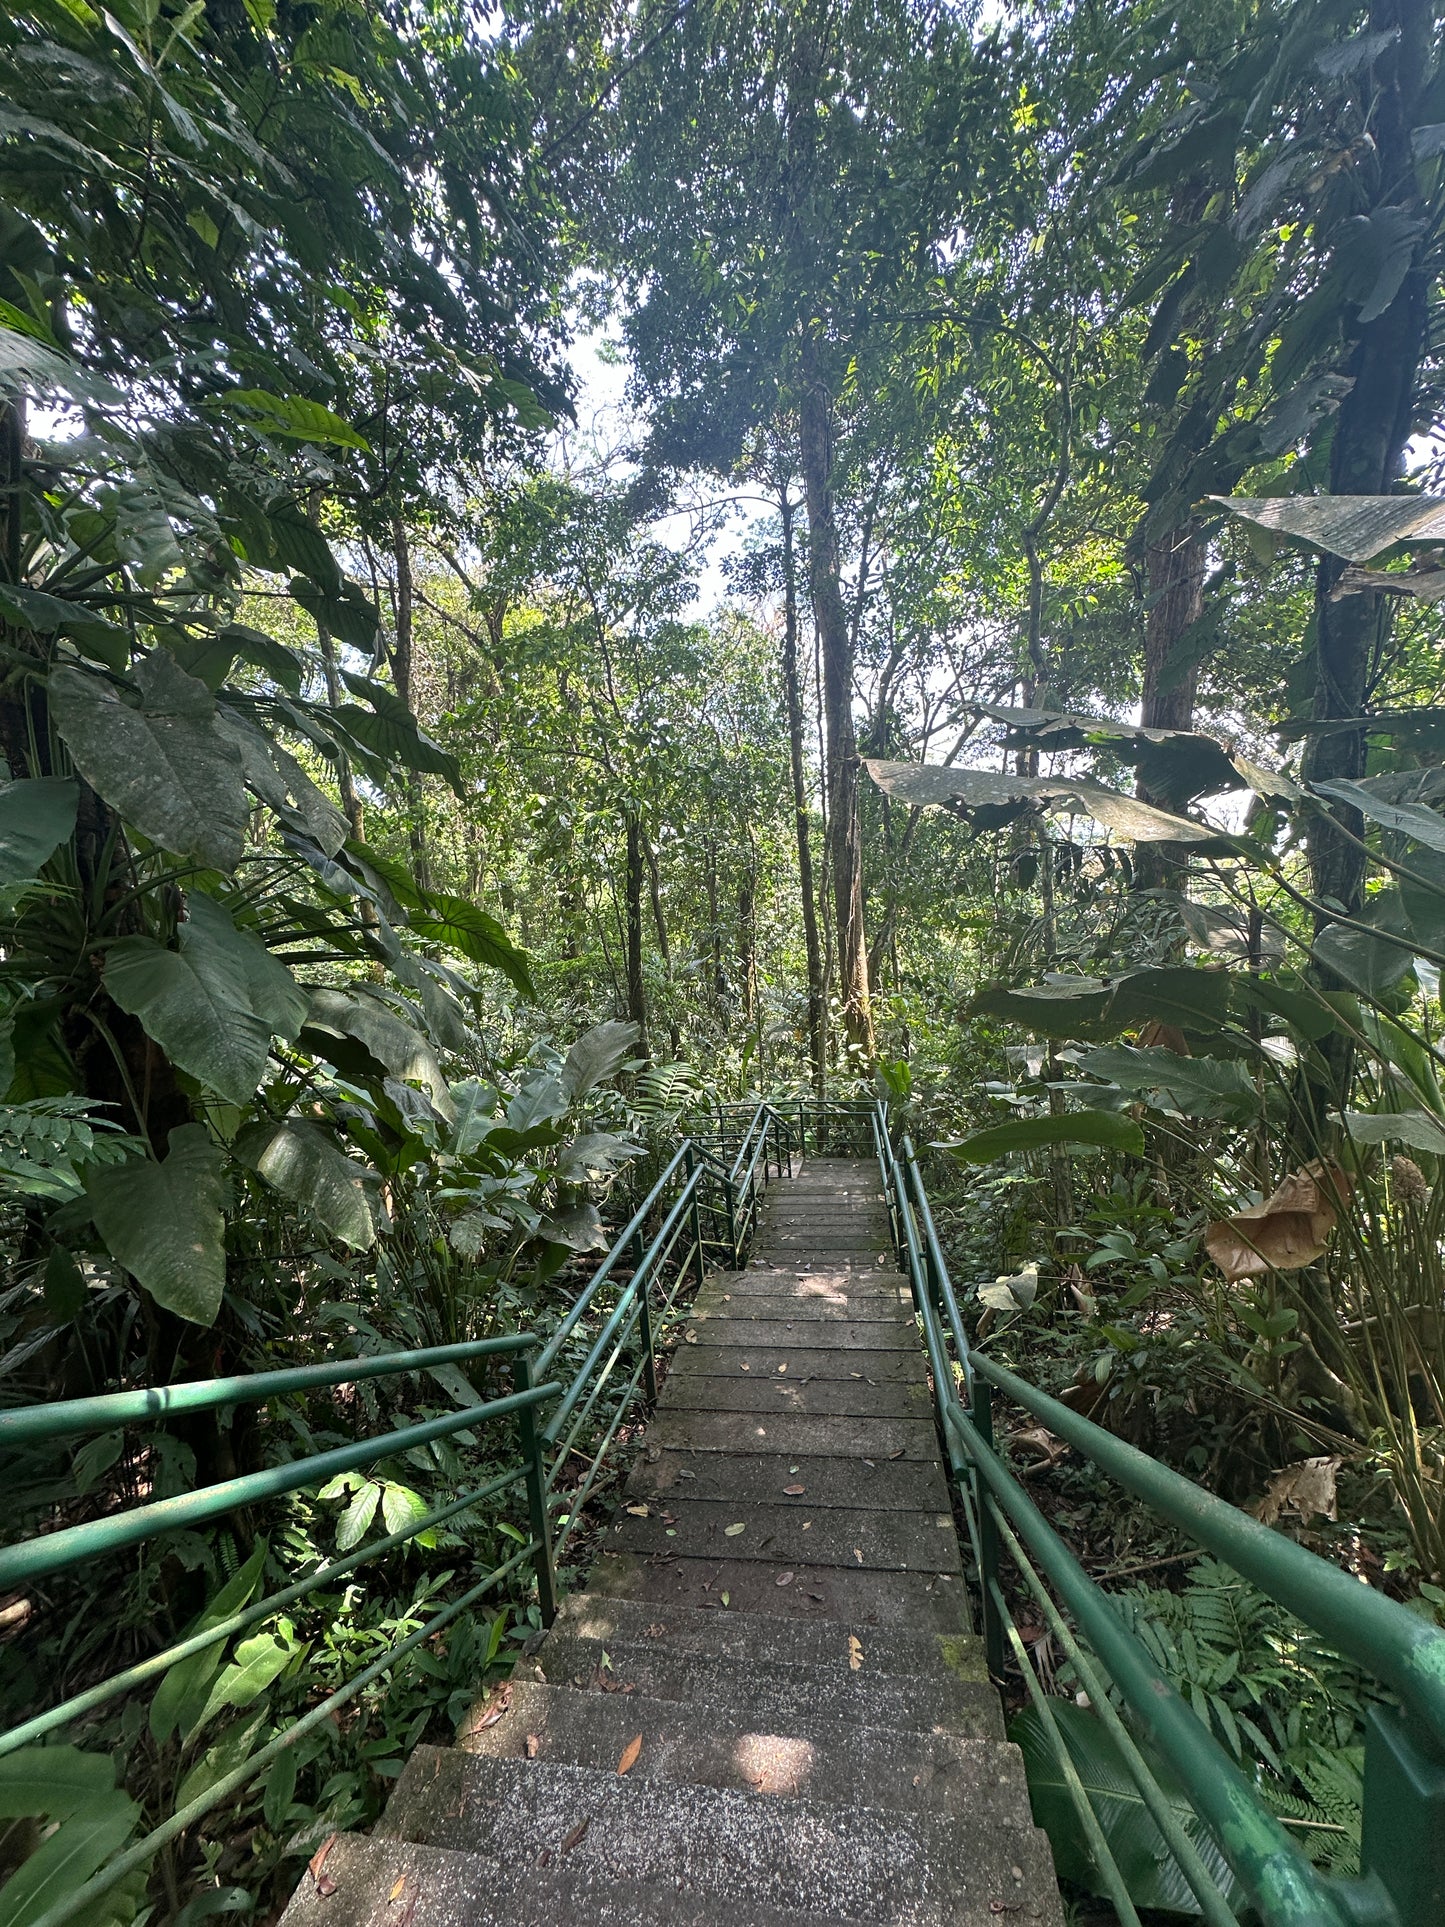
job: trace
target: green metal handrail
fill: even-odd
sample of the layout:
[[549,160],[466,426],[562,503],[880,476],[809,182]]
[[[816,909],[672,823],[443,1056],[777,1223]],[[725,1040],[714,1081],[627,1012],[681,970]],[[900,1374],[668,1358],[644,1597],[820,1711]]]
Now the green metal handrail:
[[[998,1572],[1000,1535],[1080,1669],[1092,1702],[1104,1717],[1108,1697],[1094,1668],[1102,1668],[1135,1719],[1176,1775],[1265,1927],[1438,1927],[1445,1918],[1445,1633],[1090,1422],[969,1346],[910,1140],[895,1150],[885,1104],[873,1113],[874,1142],[895,1237],[929,1353],[940,1424],[973,1541],[989,1664],[999,1671],[1005,1629],[1033,1692],[1029,1658],[1008,1614]],[[1395,1690],[1402,1707],[1371,1709],[1367,1730],[1362,1876],[1348,1881],[1320,1875],[1198,1717],[1164,1678],[1104,1591],[1091,1579],[992,1446],[991,1399],[996,1387],[1125,1487]],[[1108,1705],[1106,1723],[1123,1733],[1125,1763],[1205,1917],[1217,1927],[1237,1917],[1186,1835],[1139,1749]],[[1101,1877],[1125,1922],[1138,1920],[1117,1867],[1047,1708],[1040,1704],[1044,1730],[1051,1735]],[[1068,1633],[1060,1608],[1066,1609],[1091,1655]],[[960,1381],[972,1391],[968,1407],[957,1394]]]
[[[607,1453],[638,1395],[655,1396],[655,1346],[688,1281],[702,1281],[711,1255],[740,1265],[773,1166],[781,1173],[793,1142],[791,1121],[767,1103],[753,1106],[732,1159],[692,1139],[682,1143],[544,1344],[536,1333],[512,1332],[455,1345],[381,1353],[0,1411],[0,1448],[27,1447],[244,1404],[260,1405],[297,1394],[495,1357],[510,1359],[513,1390],[421,1422],[286,1461],[193,1491],[39,1534],[0,1549],[0,1589],[20,1585],[325,1481],[436,1440],[507,1421],[518,1426],[517,1461],[490,1479],[384,1535],[25,1720],[0,1736],[0,1758],[67,1730],[104,1705],[157,1683],[172,1667],[265,1623],[320,1589],[501,1495],[524,1486],[531,1533],[520,1550],[485,1574],[238,1767],[114,1858],[32,1927],[59,1927],[153,1858],[155,1853],[234,1795],[390,1667],[523,1568],[531,1567],[544,1624],[557,1612],[557,1556],[604,1467]],[[637,1353],[574,1489],[563,1491],[563,1471],[621,1368]],[[617,1292],[570,1378],[556,1371],[564,1349],[598,1310],[609,1285]],[[727,1225],[722,1245],[704,1235],[703,1212]]]

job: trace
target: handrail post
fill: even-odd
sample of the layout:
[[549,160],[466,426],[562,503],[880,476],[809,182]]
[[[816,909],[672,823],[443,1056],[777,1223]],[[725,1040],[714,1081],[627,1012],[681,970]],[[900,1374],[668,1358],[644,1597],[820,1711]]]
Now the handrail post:
[[741,1268],[741,1257],[739,1245],[737,1206],[734,1180],[731,1173],[725,1173],[722,1179],[724,1193],[728,1242],[732,1253],[732,1267],[735,1271]]
[[[1004,1633],[994,1595],[999,1573],[999,1535],[989,1496],[975,1468],[971,1475],[979,1536],[979,1553],[982,1569],[979,1575],[983,1635],[987,1668],[993,1678],[1001,1677],[1004,1663]],[[992,1386],[975,1374],[970,1416],[975,1433],[981,1445],[991,1453],[994,1449],[993,1400]]]
[[694,1148],[690,1140],[686,1147],[686,1164],[687,1180],[692,1192],[691,1223],[694,1246],[694,1260],[696,1279],[699,1288],[705,1283],[706,1271],[700,1199],[700,1187],[696,1180],[697,1162]]
[[[658,1391],[656,1375],[650,1299],[650,1279],[643,1277],[639,1292],[639,1339],[644,1351],[643,1376],[644,1395],[647,1401],[655,1404]],[[645,1249],[641,1228],[633,1236],[634,1282],[643,1266]]]
[[[558,1608],[556,1579],[551,1542],[542,1441],[536,1421],[535,1407],[529,1404],[519,1412],[521,1447],[526,1469],[525,1476],[531,1536],[535,1544],[533,1558],[541,1620],[544,1628],[551,1626],[556,1617]],[[518,1390],[532,1389],[531,1363],[526,1353],[517,1355],[514,1367],[514,1382]]]
[[1361,1872],[1377,1878],[1393,1900],[1402,1923],[1433,1922],[1445,1919],[1445,1765],[1436,1749],[1426,1751],[1411,1728],[1408,1713],[1372,1705],[1366,1713]]

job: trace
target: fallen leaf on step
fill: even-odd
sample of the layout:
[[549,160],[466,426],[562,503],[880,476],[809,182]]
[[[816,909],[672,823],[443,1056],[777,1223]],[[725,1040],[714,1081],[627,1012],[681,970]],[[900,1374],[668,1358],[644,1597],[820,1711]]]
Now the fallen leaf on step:
[[889,1455],[890,1459],[894,1460],[902,1458],[905,1448],[899,1448]]
[[801,1530],[805,1531],[810,1529],[813,1522],[811,1520],[803,1522]]
[[324,1872],[325,1861],[339,1837],[338,1833],[332,1832],[322,1844],[308,1864],[308,1870],[315,1884],[318,1893],[324,1898],[329,1897],[337,1891],[337,1884],[333,1878]]
[[775,1582],[776,1586],[783,1587],[792,1583],[795,1575],[792,1571],[788,1571],[778,1576]]
[[783,1374],[787,1372],[788,1368],[787,1363],[783,1362],[778,1365],[777,1368],[778,1373]]
[[540,1752],[541,1744],[540,1737],[535,1733],[530,1733],[526,1736],[525,1751],[527,1759],[535,1759]]
[[861,1548],[855,1547],[853,1551],[855,1559],[859,1564],[863,1564],[863,1554]]
[[864,1653],[861,1643],[856,1635],[848,1635],[848,1653],[850,1670],[856,1671],[862,1668]]
[[569,1851],[578,1845],[585,1836],[590,1825],[590,1815],[578,1823],[561,1842],[561,1851]]
[[394,1903],[403,1895],[407,1882],[407,1877],[403,1873],[393,1885],[388,1896],[388,1904]]
[[649,1507],[645,1504],[636,1504],[626,1506],[627,1512],[632,1516],[642,1518],[650,1517]]
[[720,1594],[722,1606],[726,1607],[730,1606],[730,1592],[724,1591]]
[[685,1334],[685,1342],[689,1344],[697,1344],[699,1341],[697,1331],[690,1329]]
[[640,1733],[628,1743],[622,1754],[617,1767],[618,1777],[626,1775],[635,1764],[640,1756],[643,1744],[643,1737]]
[[725,1535],[730,1537],[742,1534],[746,1528],[746,1522],[738,1522],[729,1525],[724,1529]]
[[785,1486],[782,1490],[786,1496],[798,1496],[803,1494],[806,1490],[805,1485],[796,1483]]
[[743,1372],[750,1372],[750,1364],[745,1361],[740,1364],[740,1370]]
[[458,1733],[459,1741],[473,1734],[486,1730],[500,1722],[509,1712],[513,1696],[513,1687],[510,1680],[495,1688],[477,1713],[475,1718],[468,1716]]

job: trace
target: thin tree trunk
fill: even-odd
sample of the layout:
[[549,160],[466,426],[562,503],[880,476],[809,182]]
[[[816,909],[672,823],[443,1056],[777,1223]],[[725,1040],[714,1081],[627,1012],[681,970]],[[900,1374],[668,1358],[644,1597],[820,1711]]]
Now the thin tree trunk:
[[[398,696],[415,719],[417,713],[414,692],[414,584],[408,535],[403,518],[398,514],[393,518],[392,531],[396,583],[393,673]],[[431,889],[431,875],[425,828],[425,799],[421,776],[413,771],[406,779],[408,840],[415,879],[422,890]]]
[[625,941],[628,1017],[639,1026],[638,1054],[646,1060],[650,1055],[647,1037],[647,1011],[643,959],[643,918],[644,864],[641,827],[636,812],[629,808],[626,818],[625,905]]
[[803,748],[804,721],[798,662],[798,609],[792,503],[788,495],[786,479],[781,479],[778,493],[783,536],[784,611],[783,666],[789,733],[790,757],[800,893],[806,950],[809,1048],[815,1093],[820,1105],[826,1098],[826,1004],[823,957],[819,933],[811,844],[811,827]]
[[[1150,542],[1146,554],[1147,598],[1141,719],[1145,728],[1184,730],[1192,728],[1198,680],[1198,664],[1165,678],[1166,667],[1180,638],[1202,615],[1206,560],[1204,546],[1192,524],[1185,523]],[[1135,848],[1135,877],[1142,888],[1180,888],[1187,873],[1187,855],[1183,846],[1142,843]],[[1152,791],[1142,779],[1137,786],[1140,799],[1160,809],[1176,810],[1177,799]]]
[[[336,765],[338,790],[343,810],[349,822],[352,840],[364,843],[364,812],[344,751],[337,754]],[[335,710],[341,700],[334,641],[330,631],[318,622],[317,631],[327,690],[328,705]],[[374,908],[363,899],[363,917],[368,907]]]
[[824,710],[827,725],[829,833],[840,994],[848,1043],[867,1061],[875,1050],[868,978],[858,791],[859,765],[852,711],[852,650],[841,588],[838,534],[832,488],[832,459],[827,397],[818,372],[812,343],[805,340],[802,358],[802,390],[799,402],[800,451],[809,526],[810,583],[814,616],[821,648]]

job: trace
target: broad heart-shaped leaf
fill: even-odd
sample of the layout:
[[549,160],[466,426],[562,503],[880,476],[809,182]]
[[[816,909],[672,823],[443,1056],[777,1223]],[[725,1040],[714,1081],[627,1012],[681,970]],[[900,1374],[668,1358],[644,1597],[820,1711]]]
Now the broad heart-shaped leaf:
[[291,594],[319,625],[354,647],[369,651],[374,647],[378,626],[376,607],[357,583],[338,577],[335,583],[298,576],[288,582]]
[[226,1099],[241,1106],[252,1098],[265,1071],[272,1035],[294,1041],[306,1016],[308,999],[289,972],[254,936],[237,930],[223,905],[197,890],[188,894],[188,917],[178,930],[178,949],[172,950],[148,937],[125,938],[110,947],[104,967],[105,986],[119,1007],[136,1016],[173,1062]]
[[75,827],[79,790],[73,781],[60,778],[32,778],[0,784],[0,887],[35,876],[54,851],[71,837]]
[[1320,495],[1271,498],[1210,497],[1228,512],[1254,526],[1294,538],[1315,549],[1337,555],[1349,561],[1364,563],[1398,545],[1436,544],[1445,541],[1445,498],[1414,495]]
[[449,1121],[455,1116],[448,1087],[432,1050],[420,1034],[376,998],[359,989],[348,991],[321,989],[312,993],[304,1030],[314,1034],[311,1043],[321,1056],[328,1056],[327,1038],[349,1038],[360,1044],[373,1061],[399,1081],[421,1083],[437,1111]]
[[92,1753],[70,1745],[29,1746],[0,1758],[0,1820],[37,1816],[59,1821],[88,1807],[115,1787],[115,1768],[109,1754]]
[[544,1217],[537,1235],[547,1242],[562,1245],[576,1252],[607,1250],[608,1242],[597,1205],[585,1202]]
[[1123,1045],[1092,1049],[1081,1058],[1081,1067],[1088,1075],[1109,1082],[1128,1092],[1155,1092],[1170,1108],[1193,1117],[1230,1117],[1244,1123],[1257,1112],[1259,1101],[1258,1093],[1246,1067],[1237,1060],[1186,1056],[1162,1047],[1139,1049]]
[[984,1014],[1008,1018],[1043,1036],[1105,1039],[1153,1020],[1204,1036],[1216,1035],[1230,1020],[1232,981],[1226,972],[1184,965],[1142,969],[1111,980],[1082,978],[1061,980],[1017,990],[998,988],[981,993],[974,1007]]
[[197,1325],[214,1323],[225,1285],[224,1223],[222,1206],[226,1190],[223,1159],[200,1124],[189,1124],[171,1131],[168,1153],[163,1163],[137,1158],[121,1164],[91,1167],[86,1174],[86,1190],[95,1224],[111,1255],[165,1308]]
[[1313,955],[1352,988],[1372,997],[1382,995],[1412,970],[1413,958],[1402,898],[1398,891],[1386,890],[1371,898],[1365,918],[1374,929],[1354,929],[1331,924],[1314,940]]
[[1063,1143],[1100,1146],[1142,1157],[1145,1148],[1142,1129],[1137,1122],[1118,1113],[1082,1110],[1055,1115],[1016,1119],[973,1134],[964,1140],[939,1146],[961,1161],[971,1163],[989,1162],[1012,1152]]
[[370,679],[343,671],[348,688],[371,704],[369,710],[346,704],[332,715],[336,727],[380,762],[386,772],[393,773],[397,768],[441,776],[460,797],[463,792],[457,759],[422,732],[410,710],[394,692]]
[[141,707],[128,706],[105,680],[65,664],[52,672],[48,686],[51,713],[80,773],[99,795],[146,837],[174,854],[195,857],[208,867],[230,872],[242,853],[246,810],[239,753],[218,726],[215,700],[202,682],[185,674],[166,649],[158,648],[134,667],[134,676],[142,697]]
[[296,822],[327,857],[333,857],[344,841],[349,827],[345,815],[317,786],[294,757],[245,718],[223,706],[217,719],[222,732],[239,753],[245,784],[286,823]]
[[266,433],[318,443],[328,443],[369,452],[369,444],[358,432],[320,403],[295,395],[278,395],[263,389],[235,389],[220,397],[211,405],[258,418],[258,426]]
[[238,1135],[233,1148],[238,1159],[259,1174],[284,1197],[303,1208],[326,1233],[357,1250],[369,1248],[375,1241],[375,1230],[363,1183],[363,1168],[349,1158],[321,1126],[308,1120],[290,1119],[276,1126],[261,1121],[248,1126]]
[[568,1098],[574,1102],[590,1093],[596,1086],[618,1070],[638,1041],[640,1030],[635,1022],[608,1020],[591,1028],[575,1041],[569,1051],[561,1072],[562,1086]]
[[637,1140],[610,1132],[581,1134],[559,1148],[557,1174],[563,1182],[573,1183],[596,1180],[610,1176],[622,1164],[641,1154],[643,1147]]
[[524,996],[535,999],[536,992],[527,955],[513,943],[500,923],[462,897],[428,890],[422,907],[408,912],[408,925],[416,934],[446,946],[479,965],[501,971]]
[[1369,783],[1339,779],[1313,785],[1314,793],[1354,808],[1370,820],[1439,852],[1445,852],[1445,816],[1422,804],[1392,801],[1377,794]]
[[[1135,1906],[1196,1915],[1201,1908],[1143,1802],[1118,1744],[1097,1716],[1067,1699],[1052,1699],[1049,1704],[1065,1745]],[[1042,1717],[1030,1706],[1010,1723],[1009,1736],[1023,1752],[1034,1820],[1048,1833],[1058,1875],[1091,1893],[1105,1893]],[[1142,1751],[1179,1823],[1231,1907],[1243,1899],[1239,1886],[1220,1849],[1165,1764]]]
[[1248,785],[1229,755],[1215,740],[1198,732],[1156,729],[1068,712],[977,704],[977,712],[1006,726],[1008,747],[1035,746],[1046,752],[1100,746],[1136,766],[1149,791],[1178,807],[1196,797],[1237,790]]
[[949,806],[987,810],[1032,803],[1053,813],[1085,814],[1129,842],[1169,842],[1233,850],[1235,841],[1206,825],[1162,811],[1088,778],[1033,777],[936,765],[906,764],[864,758],[869,775],[887,795],[913,806]]

